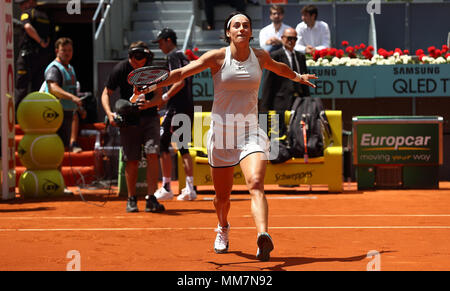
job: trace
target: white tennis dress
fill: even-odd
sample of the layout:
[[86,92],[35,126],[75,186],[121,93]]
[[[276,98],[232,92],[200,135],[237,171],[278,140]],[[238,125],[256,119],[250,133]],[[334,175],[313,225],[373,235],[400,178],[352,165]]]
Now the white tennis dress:
[[214,100],[211,117],[211,121],[207,144],[209,165],[213,167],[229,167],[237,165],[240,161],[251,153],[260,152],[265,153],[267,159],[269,146],[268,138],[265,132],[259,128],[258,121],[258,94],[262,72],[260,65],[256,56],[251,48],[249,57],[245,62],[240,62],[232,58],[230,47],[227,47],[224,62],[220,70],[213,76],[214,86]]

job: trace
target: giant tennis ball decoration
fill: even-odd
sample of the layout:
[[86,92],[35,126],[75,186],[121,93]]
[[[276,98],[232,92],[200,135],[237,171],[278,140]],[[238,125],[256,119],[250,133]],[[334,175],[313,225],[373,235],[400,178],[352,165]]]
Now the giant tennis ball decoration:
[[17,151],[22,164],[29,170],[57,169],[62,162],[64,157],[64,145],[60,137],[56,134],[39,135],[35,134],[25,134],[19,143]]
[[22,130],[26,133],[56,133],[63,121],[63,109],[58,99],[51,94],[39,92],[34,92],[27,95],[20,103],[17,110],[17,120]]
[[60,171],[56,170],[38,170],[34,171],[30,170],[26,170],[21,176],[19,180],[19,189],[20,193],[26,197],[35,197],[56,196],[63,195],[65,186],[63,177]]

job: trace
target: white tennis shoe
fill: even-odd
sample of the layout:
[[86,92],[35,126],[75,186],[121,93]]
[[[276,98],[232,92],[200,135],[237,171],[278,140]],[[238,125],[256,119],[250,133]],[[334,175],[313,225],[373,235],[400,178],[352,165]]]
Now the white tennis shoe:
[[168,191],[163,187],[161,187],[161,188],[157,190],[154,194],[154,195],[157,199],[159,201],[172,200],[174,196],[173,192],[172,191]]
[[228,252],[229,242],[228,234],[229,234],[230,227],[229,223],[227,227],[221,227],[219,223],[218,226],[215,230],[217,233],[214,245],[214,249],[216,253],[220,254],[221,253],[226,253]]
[[183,188],[180,195],[178,195],[177,200],[184,201],[191,201],[196,199],[197,198],[197,194],[195,190],[191,190],[187,187],[185,188]]

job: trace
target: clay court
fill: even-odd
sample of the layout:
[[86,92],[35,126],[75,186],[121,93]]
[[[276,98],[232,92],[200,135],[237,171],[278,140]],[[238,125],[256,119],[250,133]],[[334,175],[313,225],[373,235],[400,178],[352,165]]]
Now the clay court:
[[[0,270],[65,270],[75,257],[67,256],[73,249],[79,253],[81,270],[233,271],[262,271],[339,270],[367,271],[368,266],[377,267],[382,271],[395,270],[450,270],[450,182],[440,182],[440,190],[392,190],[358,191],[355,184],[346,183],[342,194],[329,194],[319,189],[266,187],[269,204],[269,231],[274,241],[275,248],[268,263],[256,260],[256,234],[253,220],[251,216],[249,195],[239,186],[233,194],[229,219],[231,227],[229,254],[215,254],[213,247],[217,220],[212,201],[214,195],[210,187],[199,187],[200,192],[197,200],[192,202],[176,201],[164,202],[167,211],[161,214],[145,213],[143,198],[139,202],[140,213],[125,213],[126,200],[104,190],[83,189],[84,202],[78,194],[72,197],[34,200],[20,198],[0,203]],[[378,256],[368,257],[369,251],[378,251]]]

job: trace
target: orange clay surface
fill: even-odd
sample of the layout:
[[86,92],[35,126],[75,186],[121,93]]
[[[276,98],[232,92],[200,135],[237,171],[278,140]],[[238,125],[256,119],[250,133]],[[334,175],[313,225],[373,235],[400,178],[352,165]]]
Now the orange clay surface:
[[38,200],[19,198],[12,201],[0,201],[0,270],[65,270],[74,257],[66,255],[74,249],[79,254],[81,270],[152,270],[201,271],[318,270],[354,270],[365,271],[375,257],[367,257],[368,252],[374,250],[378,252],[378,267],[382,270],[450,270],[450,182],[440,182],[440,190],[392,190],[358,191],[355,184],[346,183],[344,194],[328,194],[318,189],[268,187],[266,193],[269,205],[269,231],[276,246],[269,262],[256,261],[256,232],[250,210],[250,200],[243,187],[234,187],[237,191],[233,193],[229,218],[231,227],[229,254],[215,254],[213,250],[217,220],[212,201],[214,195],[211,187],[199,187],[198,199],[192,202],[164,201],[167,212],[160,214],[144,213],[145,203],[141,197],[138,204],[140,213],[125,213],[126,198],[108,195],[108,190],[82,190],[83,196],[89,203],[83,202],[78,193],[68,198],[47,198]]

